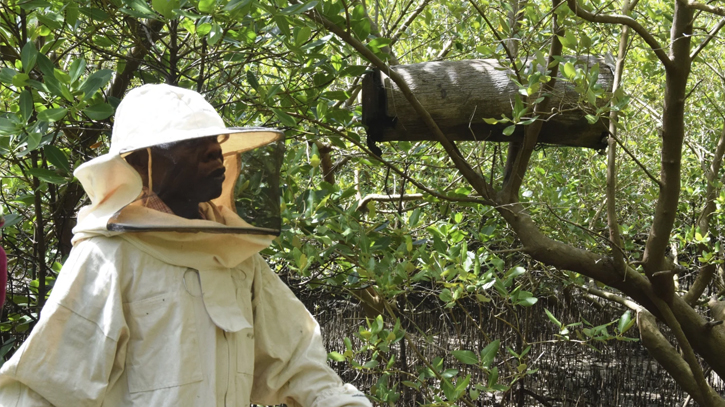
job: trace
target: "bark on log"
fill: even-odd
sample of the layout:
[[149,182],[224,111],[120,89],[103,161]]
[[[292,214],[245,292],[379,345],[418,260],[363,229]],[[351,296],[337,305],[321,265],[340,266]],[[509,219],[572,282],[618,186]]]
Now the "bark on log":
[[[390,67],[404,77],[415,95],[450,140],[488,141],[509,142],[522,140],[525,126],[518,126],[512,136],[503,135],[503,130],[508,124],[488,125],[483,118],[501,119],[502,114],[511,118],[512,108],[518,89],[509,77],[510,73],[495,60],[463,60],[430,62]],[[362,92],[362,119],[368,130],[368,145],[384,141],[410,141],[433,140],[432,135],[394,83],[383,73],[376,69],[364,75]],[[579,96],[570,82],[557,81],[551,106],[555,106],[558,113],[554,115],[544,124],[538,139],[540,143],[598,149],[606,148],[606,133],[608,124],[605,118],[591,125],[585,118],[585,112],[576,107]],[[598,82],[607,93],[612,91],[613,71],[601,61],[594,58],[583,59],[590,66],[598,62],[600,73]]]

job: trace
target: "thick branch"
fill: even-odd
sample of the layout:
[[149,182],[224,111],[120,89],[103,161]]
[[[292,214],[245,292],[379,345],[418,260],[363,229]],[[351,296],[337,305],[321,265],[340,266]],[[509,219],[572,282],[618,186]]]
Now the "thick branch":
[[699,3],[694,1],[682,0],[678,1],[689,8],[698,10],[718,15],[725,16],[725,7],[717,6],[712,6],[707,4]]
[[[707,407],[714,406],[725,406],[725,402],[718,396],[714,392],[704,377],[704,373],[695,354],[694,349],[691,344],[691,339],[687,337],[672,309],[656,292],[651,292],[650,297],[660,311],[661,317],[674,334],[681,349],[683,357],[689,367],[703,401],[702,405]],[[652,288],[657,288],[654,284]]]
[[583,286],[577,286],[581,289],[585,290],[590,293],[599,297],[625,306],[629,308],[634,311],[638,312],[642,311],[647,312],[644,308],[635,302],[623,297],[617,295],[613,293],[597,289],[598,288]]
[[660,365],[664,367],[667,371],[684,390],[700,405],[706,405],[700,392],[696,381],[689,366],[683,358],[664,336],[659,329],[654,316],[645,310],[640,310],[637,315],[637,320],[641,339],[643,344],[650,354]]
[[671,47],[672,63],[666,70],[665,98],[662,119],[662,139],[660,179],[662,183],[643,257],[643,267],[646,274],[653,282],[657,295],[669,303],[674,295],[674,283],[671,275],[657,273],[665,269],[665,254],[670,238],[678,207],[681,184],[681,170],[682,150],[685,132],[684,119],[687,80],[690,74],[691,62],[689,56],[692,31],[693,11],[676,1],[671,34]]
[[590,22],[625,25],[631,28],[647,43],[658,58],[666,68],[672,65],[672,61],[654,36],[648,31],[638,22],[633,18],[623,15],[594,14],[578,6],[577,0],[567,0],[568,7],[579,17]]

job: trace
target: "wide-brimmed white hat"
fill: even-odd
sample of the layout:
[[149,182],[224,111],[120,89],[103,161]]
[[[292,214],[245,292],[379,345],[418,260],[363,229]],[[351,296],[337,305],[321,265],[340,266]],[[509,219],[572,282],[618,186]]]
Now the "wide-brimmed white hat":
[[[194,91],[164,84],[147,84],[130,91],[118,106],[115,116],[109,152],[79,166],[74,173],[90,198],[91,204],[82,208],[78,215],[78,223],[74,230],[76,234],[91,233],[112,234],[107,227],[108,221],[116,213],[139,197],[143,187],[141,177],[123,158],[125,154],[144,148],[209,136],[223,136],[222,153],[226,157],[272,143],[283,139],[283,133],[275,129],[226,127],[222,118],[203,96]],[[224,191],[220,199],[228,201],[234,186],[233,182],[225,182]]]

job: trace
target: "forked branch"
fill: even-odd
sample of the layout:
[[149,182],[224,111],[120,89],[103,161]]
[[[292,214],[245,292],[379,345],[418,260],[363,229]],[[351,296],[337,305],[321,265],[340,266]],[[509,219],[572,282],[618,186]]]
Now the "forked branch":
[[629,27],[639,35],[649,46],[666,68],[669,68],[673,63],[663,48],[652,34],[648,31],[638,22],[634,19],[625,15],[611,14],[597,14],[590,12],[579,6],[577,0],[567,0],[568,7],[579,17],[590,22],[625,25]]
[[706,4],[693,1],[683,0],[679,0],[682,4],[690,8],[722,16],[725,16],[725,7],[717,6],[713,6]]

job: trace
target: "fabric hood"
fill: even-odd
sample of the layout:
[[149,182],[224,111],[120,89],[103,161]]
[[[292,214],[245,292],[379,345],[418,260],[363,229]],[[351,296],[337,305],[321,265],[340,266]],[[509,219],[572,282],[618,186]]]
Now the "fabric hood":
[[[125,232],[160,231],[224,233],[274,236],[279,234],[279,192],[278,177],[284,150],[284,137],[282,131],[266,128],[228,128],[213,107],[199,94],[191,90],[161,84],[143,86],[130,91],[117,108],[109,152],[78,167],[74,174],[79,179],[92,203],[79,211],[77,225],[74,229],[74,242],[97,235],[109,236]],[[144,190],[141,175],[123,158],[130,153],[151,147],[207,137],[218,137],[222,151],[226,172],[221,195],[210,203],[219,211],[223,208],[240,215],[240,219],[232,224],[224,224],[214,220],[191,220],[176,216],[161,216],[153,211],[141,210],[142,205],[137,202]]]

